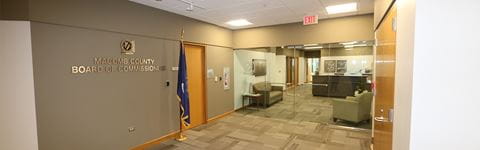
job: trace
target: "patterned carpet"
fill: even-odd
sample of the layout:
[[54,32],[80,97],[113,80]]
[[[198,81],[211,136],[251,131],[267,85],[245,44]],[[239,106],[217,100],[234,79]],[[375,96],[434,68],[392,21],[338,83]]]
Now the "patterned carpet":
[[371,131],[364,129],[355,129],[338,126],[319,123],[315,123],[304,121],[297,121],[271,118],[267,118],[250,115],[246,115],[239,113],[233,113],[233,114],[214,122],[184,132],[188,138],[186,141],[180,142],[173,140],[157,145],[147,150],[224,150],[228,149],[233,150],[277,150],[281,149],[292,150],[369,150],[370,137]]
[[339,99],[337,98],[321,97],[312,95],[311,85],[307,84],[293,88],[291,88],[285,91],[283,100],[265,109],[261,106],[259,110],[249,107],[249,109],[237,111],[240,113],[251,115],[264,117],[269,118],[273,118],[293,120],[298,121],[306,121],[318,123],[326,123],[335,125],[339,125],[367,129],[371,129],[371,122],[361,122],[357,124],[345,121],[340,120],[336,122],[333,122],[332,117],[332,99]]
[[[314,97],[308,95],[309,85],[299,87],[295,90],[287,90],[284,95],[284,100],[266,109],[262,109],[250,108],[246,110],[240,110],[232,114],[217,121],[188,130],[184,133],[188,138],[186,141],[180,142],[173,140],[151,147],[147,150],[225,150],[223,149],[240,150],[275,150],[279,149],[296,150],[369,150],[370,142],[371,130],[336,125],[336,124],[349,125],[348,123],[332,123],[331,118],[332,109],[330,98]],[[293,95],[298,95],[294,99]]]

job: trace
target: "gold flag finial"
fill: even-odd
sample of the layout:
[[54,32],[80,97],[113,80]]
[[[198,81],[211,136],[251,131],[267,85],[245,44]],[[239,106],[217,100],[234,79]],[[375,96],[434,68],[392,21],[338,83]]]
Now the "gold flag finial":
[[184,34],[185,32],[183,28],[182,27],[181,36],[181,41],[185,40],[184,39]]

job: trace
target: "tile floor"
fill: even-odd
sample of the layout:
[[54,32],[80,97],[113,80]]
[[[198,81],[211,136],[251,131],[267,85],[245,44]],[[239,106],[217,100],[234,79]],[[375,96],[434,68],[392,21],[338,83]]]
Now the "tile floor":
[[[348,123],[334,123],[331,119],[332,108],[331,103],[331,98],[313,97],[308,92],[310,87],[306,85],[297,88],[295,91],[287,90],[284,94],[284,100],[266,109],[261,109],[257,111],[251,108],[247,110],[240,110],[232,114],[217,121],[188,130],[184,133],[188,138],[186,141],[180,142],[173,140],[168,141],[150,148],[147,150],[222,150],[226,149],[235,150],[276,150],[280,149],[293,150],[369,150],[371,131],[372,130],[354,127],[347,127],[352,125]],[[370,123],[364,123],[368,125],[358,125],[361,127],[368,128]],[[298,96],[293,99],[293,95]]]

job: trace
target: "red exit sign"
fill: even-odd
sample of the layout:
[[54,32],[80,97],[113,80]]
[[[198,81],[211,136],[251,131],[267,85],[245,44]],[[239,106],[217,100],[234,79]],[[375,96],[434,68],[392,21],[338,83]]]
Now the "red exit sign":
[[304,16],[303,19],[303,25],[305,25],[318,24],[318,15],[312,15],[310,16]]

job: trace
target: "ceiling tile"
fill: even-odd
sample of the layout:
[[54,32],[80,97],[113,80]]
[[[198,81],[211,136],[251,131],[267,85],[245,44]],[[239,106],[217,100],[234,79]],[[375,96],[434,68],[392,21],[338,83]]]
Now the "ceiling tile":
[[[131,1],[159,9],[182,15],[200,20],[221,26],[232,29],[237,29],[272,25],[298,22],[302,21],[303,16],[308,15],[318,15],[319,19],[340,17],[360,14],[371,13],[373,12],[373,0],[183,0],[205,8],[196,8],[192,11],[185,11],[189,5],[181,0],[164,0],[160,1],[152,0],[129,0]],[[347,3],[349,2],[358,2],[358,12],[341,14],[329,15],[326,13],[325,6]],[[234,19],[246,19],[254,23],[252,25],[241,27],[234,27],[226,25],[225,22]]]

